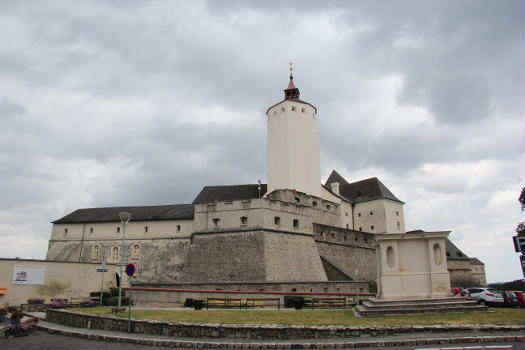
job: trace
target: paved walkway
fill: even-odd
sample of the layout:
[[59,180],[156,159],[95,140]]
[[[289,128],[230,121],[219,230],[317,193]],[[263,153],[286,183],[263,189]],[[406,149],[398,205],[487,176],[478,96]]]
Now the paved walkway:
[[[120,332],[76,328],[53,323],[41,320],[39,324],[40,329],[51,333],[102,341],[173,347],[196,348],[258,349],[293,349],[324,348],[331,349],[335,348],[374,347],[385,347],[415,345],[474,343],[507,342],[525,342],[525,336],[522,330],[501,332],[489,334],[485,332],[469,333],[458,332],[428,333],[415,332],[411,335],[404,335],[380,337],[367,336],[356,339],[337,338],[331,339],[322,338],[312,339],[275,340],[241,339],[201,338],[181,338],[169,336],[138,334],[131,334]],[[46,317],[44,313],[31,313],[31,316],[36,316],[42,319]]]

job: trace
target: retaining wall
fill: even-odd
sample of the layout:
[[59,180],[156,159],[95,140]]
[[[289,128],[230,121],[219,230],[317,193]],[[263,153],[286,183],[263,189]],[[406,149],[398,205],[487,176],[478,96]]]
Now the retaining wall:
[[[242,339],[297,339],[320,338],[358,338],[362,336],[375,336],[380,337],[405,334],[410,335],[417,333],[442,333],[452,331],[475,334],[492,331],[503,332],[525,331],[525,326],[464,325],[436,326],[403,326],[379,327],[316,326],[260,325],[234,325],[175,323],[131,319],[131,333],[181,337],[196,337]],[[46,320],[51,322],[79,328],[126,332],[128,323],[127,319],[108,316],[95,316],[64,310],[51,310],[47,311]]]

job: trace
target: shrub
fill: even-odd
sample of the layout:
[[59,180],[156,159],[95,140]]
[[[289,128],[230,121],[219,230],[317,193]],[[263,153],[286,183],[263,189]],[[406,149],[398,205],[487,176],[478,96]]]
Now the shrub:
[[27,299],[27,301],[29,304],[42,304],[44,301],[44,299],[40,298],[31,298]]
[[11,319],[16,320],[18,319],[19,320],[23,318],[23,313],[20,311],[13,311],[11,315]]
[[[101,303],[105,306],[117,306],[118,304],[118,296],[111,296],[113,297],[105,298],[103,299],[103,303]],[[122,297],[121,302],[121,306],[127,306],[129,303],[129,297]]]
[[[110,288],[110,293],[112,297],[118,297],[119,292],[119,288]],[[122,297],[126,296],[125,295],[125,291],[123,289],[122,291]]]
[[98,306],[100,302],[91,300],[89,301],[81,301],[79,304],[80,307],[91,307]]
[[51,305],[55,308],[62,308],[67,307],[69,303],[68,300],[69,299],[61,298],[52,298],[51,301]]
[[297,302],[302,306],[300,307],[304,306],[304,296],[289,295],[285,295],[284,298],[284,307],[287,308],[291,308],[295,307],[296,303],[295,300],[301,300]]
[[370,293],[377,293],[377,282],[372,280],[370,280],[369,282],[368,280],[369,292]]
[[[89,293],[90,297],[95,298],[100,298],[100,291],[94,291]],[[112,296],[110,292],[104,290],[102,294],[103,298],[108,298]],[[117,294],[116,294],[118,297],[118,290],[117,288]]]

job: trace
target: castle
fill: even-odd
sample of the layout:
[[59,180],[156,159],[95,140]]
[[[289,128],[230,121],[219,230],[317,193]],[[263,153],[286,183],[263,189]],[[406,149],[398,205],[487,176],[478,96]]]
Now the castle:
[[317,131],[317,110],[315,106],[300,99],[291,71],[289,85],[284,91],[284,100],[267,109],[267,184],[260,183],[228,186],[205,186],[190,204],[79,209],[53,222],[53,227],[46,260],[95,262],[99,261],[120,262],[122,233],[118,212],[129,211],[132,216],[126,230],[125,261],[137,265],[137,282],[145,284],[201,284],[214,285],[218,283],[242,284],[309,285],[322,291],[346,289],[344,282],[376,280],[377,265],[374,235],[380,233],[405,233],[403,203],[377,177],[350,183],[334,170],[324,185],[320,183],[320,158]]

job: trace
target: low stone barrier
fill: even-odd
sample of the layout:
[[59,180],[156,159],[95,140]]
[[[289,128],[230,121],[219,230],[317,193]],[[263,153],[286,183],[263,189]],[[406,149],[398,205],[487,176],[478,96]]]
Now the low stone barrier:
[[[335,326],[299,326],[277,325],[233,325],[211,324],[175,323],[156,321],[131,319],[131,333],[181,337],[196,337],[242,339],[287,339],[332,338],[356,338],[368,336],[375,336],[380,337],[403,334],[426,333],[430,334],[434,333],[455,332],[469,333],[473,335],[485,332],[525,332],[525,326],[464,325],[422,326],[363,327]],[[56,310],[48,309],[46,317],[47,321],[73,327],[91,329],[126,332],[128,323],[127,319],[110,316],[96,316],[65,310]]]

